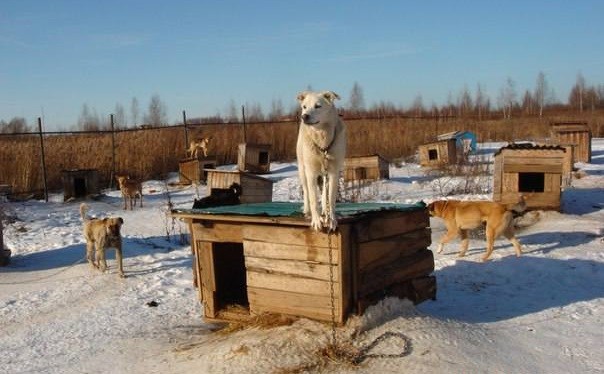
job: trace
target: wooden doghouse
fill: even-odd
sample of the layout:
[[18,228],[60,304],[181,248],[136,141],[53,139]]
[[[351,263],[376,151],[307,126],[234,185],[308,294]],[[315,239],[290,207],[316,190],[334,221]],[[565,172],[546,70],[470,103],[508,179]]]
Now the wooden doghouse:
[[588,163],[591,162],[591,139],[592,137],[591,130],[586,122],[559,122],[551,124],[550,128],[552,141],[560,145],[574,145],[573,162],[584,162]]
[[457,149],[461,151],[462,154],[467,155],[476,151],[477,147],[477,143],[476,136],[474,133],[467,131],[453,131],[453,132],[441,134],[437,136],[437,141],[449,140],[450,139],[455,139]]
[[432,166],[452,165],[457,163],[458,157],[458,149],[456,143],[456,139],[447,139],[445,140],[420,145],[418,149],[419,155],[419,161],[421,166]]
[[74,198],[85,198],[91,196],[98,195],[100,192],[98,180],[98,170],[94,169],[75,169],[71,170],[62,170],[62,180],[64,192],[64,201]]
[[271,144],[260,144],[240,143],[238,146],[238,170],[242,171],[246,171],[254,173],[270,173],[271,149]]
[[179,178],[180,184],[198,184],[207,181],[207,169],[215,169],[217,165],[217,160],[214,158],[201,159],[203,158],[187,158],[189,159],[184,159],[179,162]]
[[265,312],[305,317],[325,321],[332,321],[332,309],[334,322],[343,323],[351,313],[361,314],[370,305],[389,295],[408,298],[416,303],[436,297],[436,280],[431,274],[434,269],[433,252],[427,249],[431,242],[428,214],[424,204],[407,205],[342,203],[337,205],[338,231],[329,234],[312,230],[301,214],[301,203],[274,202],[261,204],[247,204],[195,210],[174,210],[173,216],[185,219],[189,223],[195,257],[194,268],[199,277],[198,287],[199,297],[204,304],[204,317],[209,320],[244,320]]
[[268,202],[272,201],[272,197],[273,181],[247,172],[235,171],[213,170],[206,170],[207,174],[208,195],[213,188],[229,188],[232,183],[238,183],[242,189],[242,193],[239,200],[243,203],[253,203]]
[[527,205],[529,209],[539,209],[560,210],[560,205],[563,175],[565,167],[564,163],[569,161],[564,147],[551,145],[515,144],[511,144],[496,151],[494,158],[494,177],[493,200],[506,204],[518,203],[521,194],[527,198]]
[[389,162],[379,155],[368,155],[370,156],[350,157],[345,159],[344,168],[344,180],[347,181],[372,180],[389,179]]

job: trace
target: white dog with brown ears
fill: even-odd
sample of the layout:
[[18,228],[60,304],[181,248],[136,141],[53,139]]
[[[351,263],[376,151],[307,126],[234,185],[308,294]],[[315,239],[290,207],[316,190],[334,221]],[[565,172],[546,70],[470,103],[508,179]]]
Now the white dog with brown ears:
[[[319,232],[323,227],[329,231],[334,231],[337,226],[335,211],[335,206],[338,193],[339,175],[343,168],[346,152],[346,133],[345,126],[338,114],[333,102],[340,97],[332,91],[314,92],[305,91],[298,94],[297,99],[301,107],[301,117],[296,152],[300,181],[303,191],[303,213],[311,218],[311,227]],[[322,188],[321,207],[321,215],[318,209],[318,192]]]

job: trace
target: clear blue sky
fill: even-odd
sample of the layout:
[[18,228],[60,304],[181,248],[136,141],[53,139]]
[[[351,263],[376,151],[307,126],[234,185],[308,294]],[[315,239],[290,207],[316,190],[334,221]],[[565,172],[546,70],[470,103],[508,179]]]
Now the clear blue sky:
[[47,129],[66,128],[76,124],[84,103],[104,116],[114,111],[116,103],[121,103],[128,115],[132,98],[136,96],[142,112],[146,109],[152,95],[157,94],[166,105],[170,123],[180,120],[182,109],[191,117],[224,113],[232,99],[237,105],[259,103],[267,113],[272,100],[280,99],[287,110],[295,104],[296,93],[308,87],[333,90],[343,96],[340,105],[346,105],[354,81],[362,87],[367,107],[381,100],[408,107],[420,93],[425,105],[445,103],[451,93],[455,98],[465,86],[473,93],[480,82],[493,104],[509,76],[514,82],[519,99],[526,89],[533,90],[538,73],[542,71],[558,99],[566,102],[569,90],[580,72],[589,85],[604,84],[604,1],[316,1],[175,1],[81,0],[67,1],[1,0],[0,5],[0,119],[9,120],[15,116],[24,117],[31,126],[43,112]]

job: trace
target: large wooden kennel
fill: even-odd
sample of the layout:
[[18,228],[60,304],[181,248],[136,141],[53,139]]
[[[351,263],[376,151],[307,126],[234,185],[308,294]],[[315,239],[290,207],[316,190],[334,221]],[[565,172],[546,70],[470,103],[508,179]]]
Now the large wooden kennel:
[[389,162],[379,155],[372,155],[353,157],[349,157],[345,159],[343,176],[345,181],[355,181],[372,180],[389,179]]
[[270,173],[271,149],[271,144],[265,144],[239,143],[238,148],[238,170],[242,171],[246,171],[254,173]]
[[189,158],[187,159],[183,159],[179,161],[179,182],[184,185],[195,184],[206,182],[207,178],[207,169],[215,169],[217,165],[217,160],[214,158],[201,159],[203,158]]
[[513,204],[518,202],[521,194],[525,196],[527,205],[529,209],[539,209],[560,210],[561,195],[565,174],[569,169],[570,158],[564,147],[548,145],[518,144],[513,143],[496,151],[494,158],[494,175],[493,200],[506,204]]
[[264,312],[305,317],[325,321],[332,321],[332,309],[336,323],[343,323],[350,313],[361,314],[370,305],[389,295],[408,298],[416,303],[435,298],[436,288],[433,254],[427,248],[431,242],[428,214],[424,204],[411,205],[339,203],[336,208],[339,226],[336,232],[330,234],[310,230],[309,221],[301,217],[301,203],[274,202],[261,204],[247,204],[195,210],[174,210],[172,215],[188,221],[192,235],[192,249],[195,255],[194,268],[196,275],[199,297],[204,305],[203,317],[208,320],[245,320]]
[[94,196],[100,194],[98,171],[97,169],[74,169],[70,170],[62,170],[62,181],[64,193],[64,201],[76,198],[86,198],[90,196]]
[[242,192],[240,198],[241,203],[253,203],[268,202],[272,201],[273,181],[247,172],[218,170],[206,170],[207,176],[207,184],[208,196],[213,188],[228,188],[234,183],[238,183],[241,187]]

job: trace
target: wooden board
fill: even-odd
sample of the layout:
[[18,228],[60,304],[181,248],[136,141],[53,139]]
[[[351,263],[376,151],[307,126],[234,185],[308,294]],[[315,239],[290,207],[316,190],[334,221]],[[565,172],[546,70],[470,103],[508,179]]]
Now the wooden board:
[[401,258],[388,265],[377,268],[370,272],[366,273],[360,275],[359,286],[359,294],[363,296],[379,290],[383,289],[392,284],[398,283],[415,278],[429,275],[434,269],[434,260],[432,251],[428,250],[423,250],[409,256]]
[[273,259],[251,257],[245,256],[245,264],[247,271],[262,273],[286,275],[311,279],[317,279],[326,281],[330,281],[330,265],[311,262],[291,260]]
[[[255,314],[259,314],[263,312],[280,313],[311,318],[324,321],[331,321],[331,297],[328,295],[315,295],[274,290],[265,289],[253,287],[248,287],[248,299],[250,302],[250,311]],[[336,323],[342,323],[344,319],[340,309],[338,300],[335,300],[334,306],[335,310]]]
[[419,210],[411,212],[384,212],[378,216],[362,220],[354,224],[354,228],[357,233],[357,238],[360,243],[393,236],[427,227],[429,226],[429,217],[426,210]]
[[281,226],[259,225],[244,225],[243,230],[243,238],[247,240],[260,242],[277,243],[292,245],[298,245],[316,247],[329,247],[330,240],[333,247],[337,246],[340,241],[340,233],[327,234],[322,232],[313,231],[310,227],[295,227]]
[[359,253],[358,268],[360,272],[366,272],[381,266],[384,266],[402,257],[408,256],[425,249],[431,244],[431,233],[430,229],[421,229],[415,231],[359,244]]
[[242,225],[238,223],[218,222],[211,222],[208,221],[204,222],[194,222],[192,225],[193,235],[196,240],[202,240],[208,242],[236,242],[240,243],[243,242]]
[[[329,248],[300,245],[296,245],[277,243],[261,242],[245,240],[244,251],[246,257],[251,257],[271,259],[293,260],[311,263],[322,263],[324,264],[329,262]],[[333,250],[332,255],[332,262],[338,264],[341,252],[338,250]]]
[[[316,295],[329,296],[330,294],[330,281],[298,277],[290,275],[278,274],[274,274],[252,271],[247,271],[247,286],[252,287],[290,292]],[[339,279],[334,280],[334,285],[338,288]],[[338,274],[337,269],[334,269],[334,274]]]

